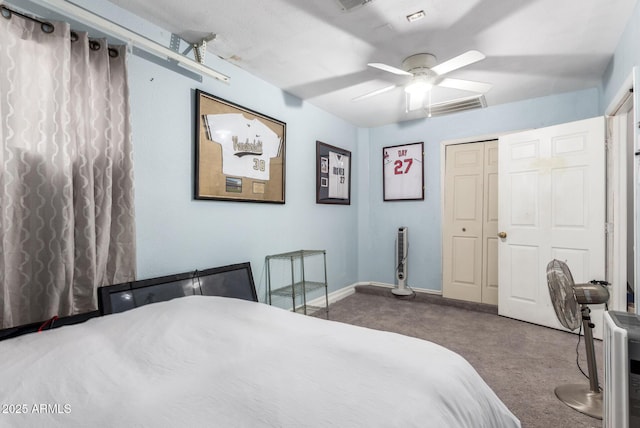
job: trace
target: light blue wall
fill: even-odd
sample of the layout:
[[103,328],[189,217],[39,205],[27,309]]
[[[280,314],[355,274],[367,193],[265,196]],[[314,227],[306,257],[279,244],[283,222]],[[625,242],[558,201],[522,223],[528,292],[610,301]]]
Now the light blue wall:
[[[540,127],[597,116],[614,96],[640,55],[639,39],[640,8],[636,8],[612,62],[603,79],[602,93],[594,89],[524,101],[445,117],[403,123],[372,129],[359,129],[308,104],[215,57],[209,57],[207,64],[233,77],[230,87],[209,79],[199,84],[135,57],[130,62],[132,113],[135,146],[139,277],[144,277],[247,260],[251,261],[257,281],[264,288],[264,255],[301,248],[325,248],[328,252],[329,279],[331,291],[359,281],[394,282],[394,240],[396,227],[408,225],[410,232],[409,283],[416,287],[441,290],[441,246],[440,141]],[[198,201],[192,200],[193,152],[193,91],[196,87],[287,122],[287,203],[283,205]],[[382,202],[382,146],[425,141],[425,200],[412,202]],[[353,151],[352,206],[315,205],[315,143],[316,139]],[[167,44],[169,33],[104,2],[84,1],[86,5],[104,16]]]
[[[636,6],[627,24],[619,42],[614,55],[602,79],[602,86],[603,93],[600,107],[602,115],[612,102],[628,77],[632,74],[633,68],[640,63],[640,1]],[[635,96],[636,106],[640,105],[638,102],[640,99],[640,94],[636,91]]]
[[[315,200],[315,147],[316,139],[351,150],[357,157],[357,128],[304,103],[297,107],[288,107],[281,91],[231,67],[223,71],[232,76],[232,84],[228,86],[209,81],[201,85],[134,57],[130,63],[132,120],[134,129],[138,273],[141,278],[198,268],[204,268],[250,260],[257,280],[260,280],[265,255],[299,249],[327,249],[330,289],[341,288],[356,281],[357,246],[355,240],[358,197],[353,195],[351,206],[316,205]],[[286,173],[286,205],[192,200],[194,88],[198,88],[287,122]],[[353,173],[358,174],[358,167],[354,164]]]
[[[619,102],[619,91],[628,88],[628,80],[631,75],[632,85],[634,92],[634,123],[640,123],[640,90],[638,86],[640,79],[640,37],[640,1],[631,16],[627,24],[611,61],[602,79],[603,93],[601,107],[602,113],[611,113],[607,110]],[[635,296],[636,310],[640,315],[640,293],[638,293],[639,275],[636,268],[636,291]],[[640,242],[640,224],[636,213],[635,238],[636,242]],[[638,126],[634,126],[634,132],[635,150],[639,147],[637,142],[640,132]],[[636,212],[638,211],[637,202],[640,191],[636,186],[635,192],[636,202]],[[640,265],[640,253],[636,252],[636,266]]]
[[[396,229],[401,226],[407,226],[409,230],[409,260],[408,283],[413,287],[441,291],[441,162],[440,145],[442,141],[546,126],[598,116],[598,88],[587,90],[512,103],[452,115],[390,125],[369,130],[368,159],[368,170],[369,186],[366,194],[360,195],[367,207],[359,210],[359,222],[369,228],[359,235],[359,277],[361,281],[375,281],[394,284],[394,244]],[[425,143],[425,201],[382,201],[382,147],[421,141]],[[360,165],[360,170],[364,175],[366,166]],[[362,156],[366,151],[360,150]]]
[[[353,157],[358,158],[358,142],[362,135],[356,127],[286,93],[209,53],[206,64],[232,77],[230,86],[206,76],[202,84],[133,55],[129,58],[129,74],[135,169],[138,279],[247,261],[251,262],[259,295],[263,297],[265,288],[264,261],[265,255],[301,249],[326,249],[330,292],[357,282],[357,192],[353,192],[351,206],[318,205],[315,201],[315,157],[317,140],[352,151]],[[195,89],[199,89],[275,118],[287,123],[286,148],[286,204],[272,204],[193,200]],[[167,45],[170,34],[108,3],[85,0],[78,3],[117,23]],[[353,162],[353,188],[358,188],[359,164]]]
[[[394,283],[394,259],[393,250],[396,227],[408,225],[410,244],[409,269],[409,285],[435,290],[441,290],[441,220],[440,145],[441,141],[552,125],[602,115],[614,99],[618,92],[640,62],[640,3],[638,3],[626,26],[613,58],[603,76],[601,87],[588,90],[523,101],[445,117],[386,126],[369,130],[370,143],[368,148],[370,186],[366,194],[362,194],[362,199],[368,201],[368,207],[359,209],[359,223],[368,225],[369,231],[359,236],[359,277],[361,281],[369,280]],[[383,146],[425,141],[425,177],[426,193],[425,200],[420,202],[382,202],[382,178],[381,155]],[[635,86],[635,106],[640,105],[640,92]],[[640,121],[640,109],[636,109],[636,121]],[[640,72],[636,68],[635,75],[636,83]],[[362,164],[361,171],[366,169]]]
[[[264,257],[269,254],[303,248],[327,250],[330,290],[336,290],[359,281],[394,283],[394,239],[397,226],[410,227],[409,285],[441,291],[441,240],[440,145],[442,141],[551,125],[596,116],[602,113],[640,57],[640,9],[636,8],[603,81],[601,91],[593,89],[535,99],[437,118],[402,123],[371,129],[359,129],[211,55],[207,59],[208,65],[232,77],[231,86],[206,77],[201,84],[134,56],[129,63],[135,164],[138,260],[138,277],[143,278],[249,260],[252,264],[260,295],[264,292]],[[193,200],[194,92],[197,88],[287,122],[286,205]],[[425,142],[425,201],[382,202],[382,147],[419,141]],[[352,150],[352,206],[316,205],[315,200],[315,140]],[[103,0],[75,0],[77,4],[167,46],[171,34]],[[29,0],[9,0],[19,5]]]

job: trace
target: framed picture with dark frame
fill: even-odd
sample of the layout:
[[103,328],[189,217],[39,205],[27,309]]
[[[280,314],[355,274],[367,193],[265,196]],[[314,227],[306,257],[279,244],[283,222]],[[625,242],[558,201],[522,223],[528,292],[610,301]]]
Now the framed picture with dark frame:
[[350,205],[351,180],[351,152],[340,148],[317,141],[316,144],[316,202],[319,204],[337,204]]
[[424,200],[424,146],[423,142],[409,144],[383,147],[383,201],[411,200]]
[[221,200],[250,202],[285,203],[285,155],[286,123],[235,104],[202,91],[196,89],[196,138],[195,161],[195,199]]

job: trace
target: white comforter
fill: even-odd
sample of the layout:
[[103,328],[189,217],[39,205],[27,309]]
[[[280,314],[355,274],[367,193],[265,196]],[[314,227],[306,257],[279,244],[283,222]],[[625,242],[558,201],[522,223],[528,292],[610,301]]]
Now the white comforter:
[[433,343],[392,333],[377,331],[300,315],[257,303],[217,297],[192,296],[150,305],[126,312],[95,319],[82,324],[24,336],[0,342],[0,426],[5,427],[293,427],[438,427],[519,427],[519,423],[477,373],[461,356]]

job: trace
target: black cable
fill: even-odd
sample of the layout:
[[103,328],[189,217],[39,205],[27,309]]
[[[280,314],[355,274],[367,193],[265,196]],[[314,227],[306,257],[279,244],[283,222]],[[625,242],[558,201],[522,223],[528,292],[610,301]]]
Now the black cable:
[[[583,369],[581,368],[579,360],[579,347],[581,339],[582,326],[581,322],[578,334],[578,340],[576,348],[576,363],[578,368],[583,375],[586,379],[590,380],[590,379],[589,375],[585,373]],[[601,390],[600,385],[598,385],[598,389]]]
[[579,358],[579,347],[581,339],[582,326],[582,322],[579,327],[578,336],[578,340],[576,348],[576,363],[578,368],[583,375],[588,379],[589,379],[589,377],[583,370],[580,365]]

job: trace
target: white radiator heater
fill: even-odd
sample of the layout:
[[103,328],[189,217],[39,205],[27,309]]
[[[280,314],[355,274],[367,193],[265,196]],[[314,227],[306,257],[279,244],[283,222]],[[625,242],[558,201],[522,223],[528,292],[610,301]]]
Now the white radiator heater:
[[610,311],[604,313],[604,357],[603,428],[630,428],[640,426],[640,319],[637,315],[624,312]]
[[413,292],[407,285],[407,268],[408,246],[408,227],[400,227],[398,230],[396,240],[396,277],[397,283],[396,287],[392,289],[392,293],[399,296],[408,296],[413,294]]

